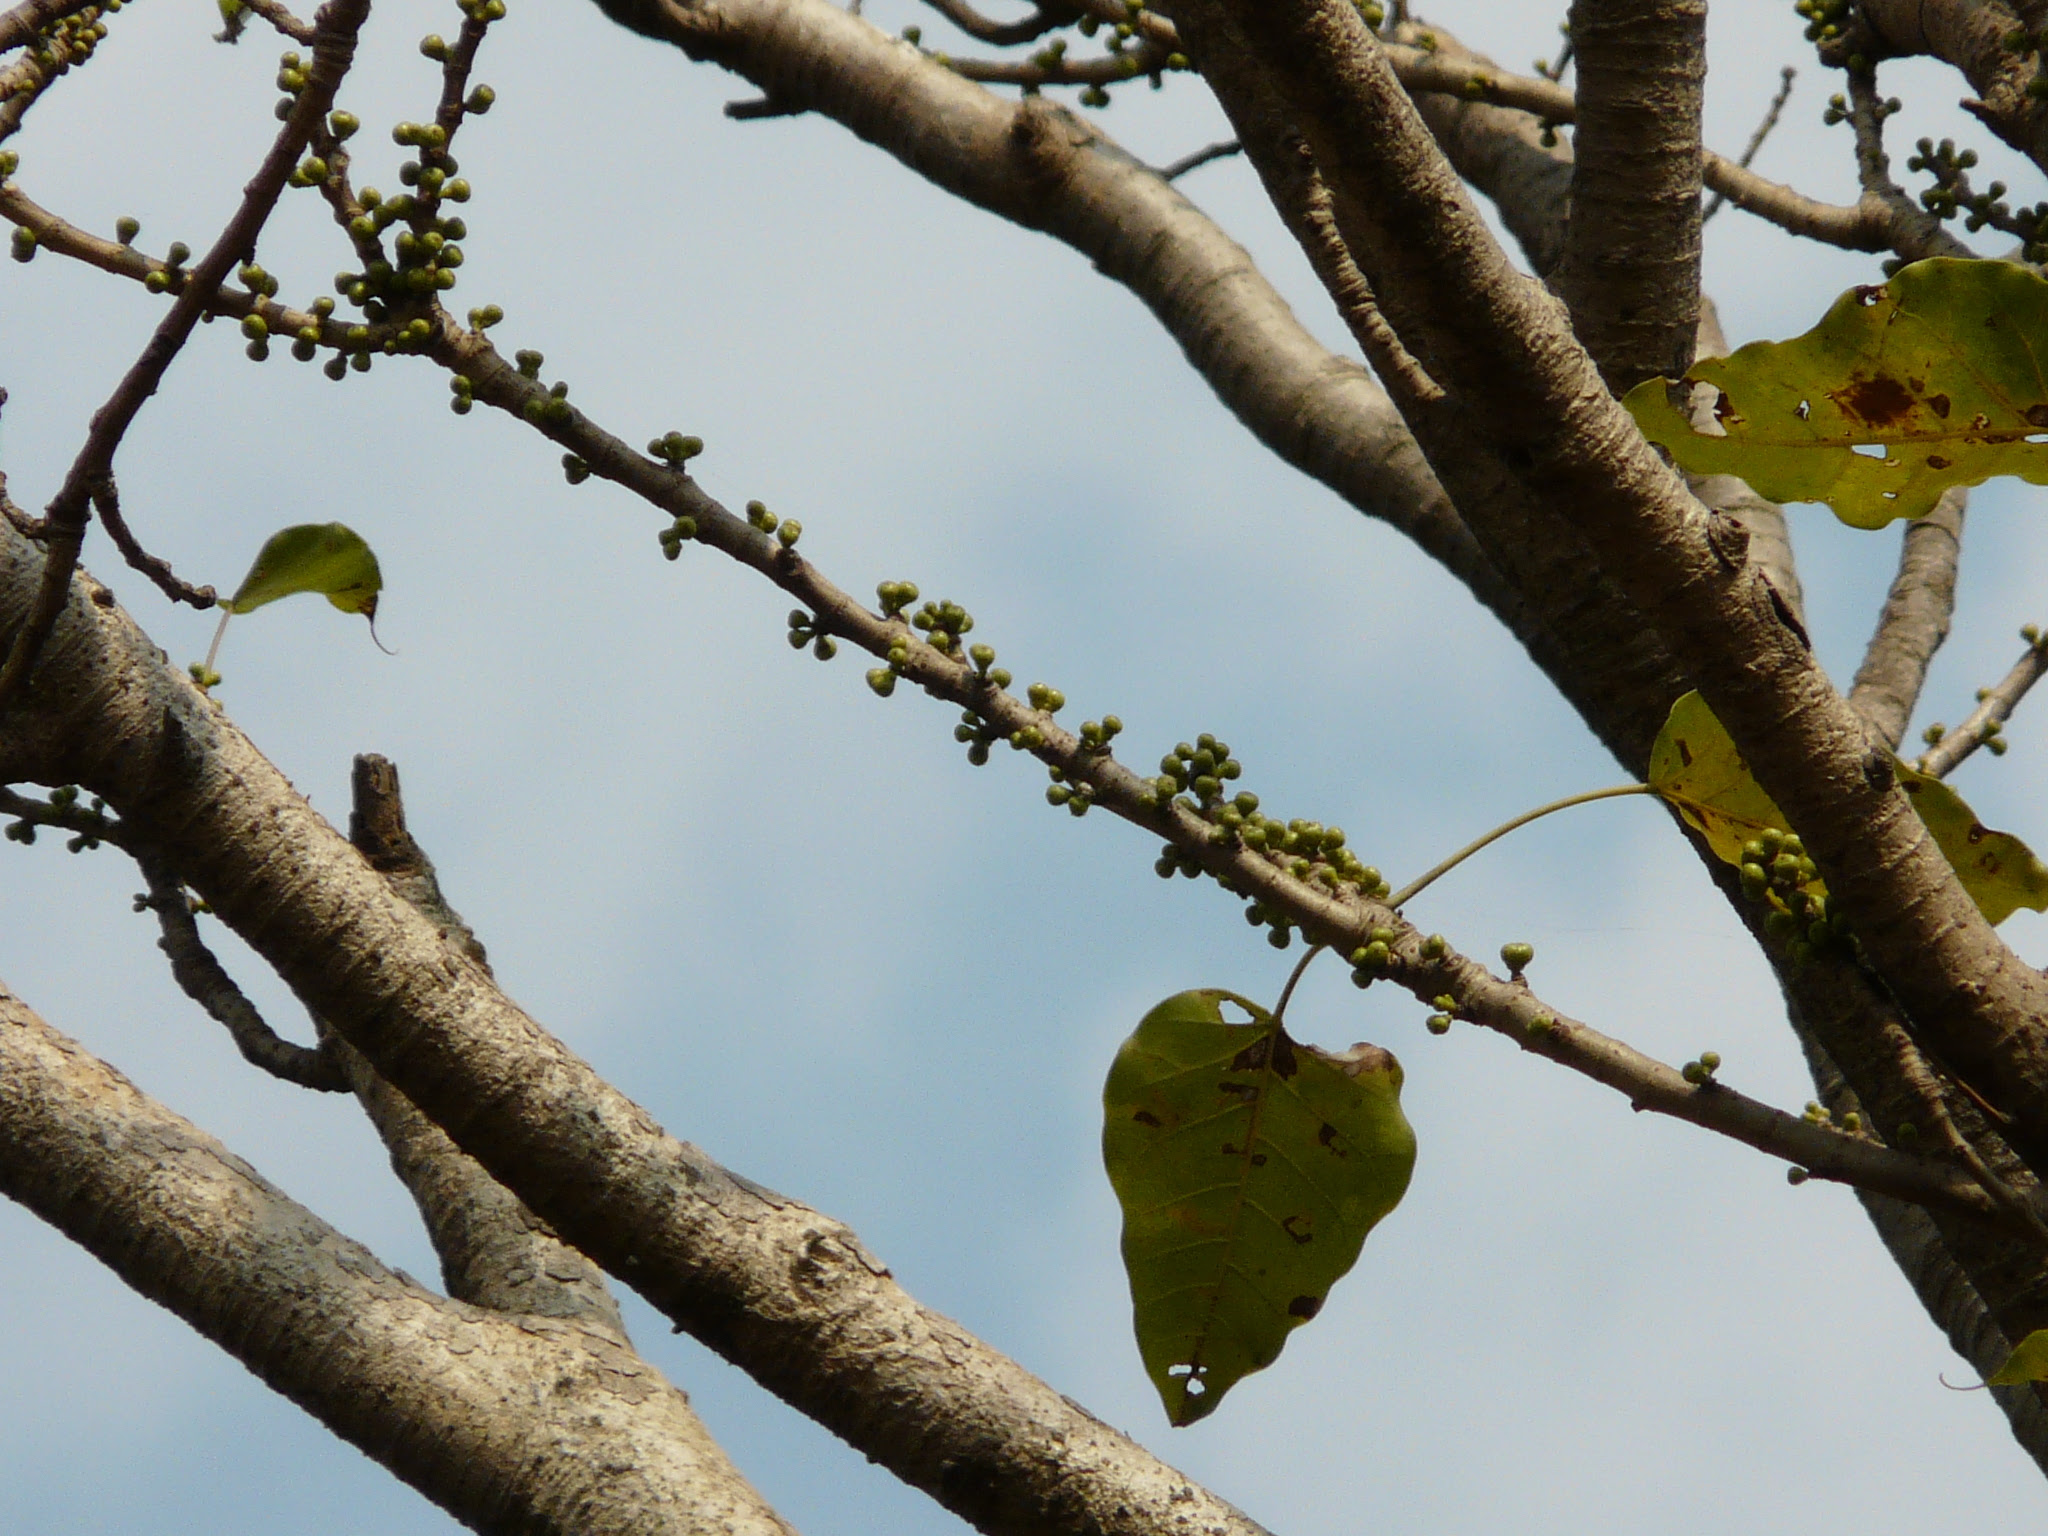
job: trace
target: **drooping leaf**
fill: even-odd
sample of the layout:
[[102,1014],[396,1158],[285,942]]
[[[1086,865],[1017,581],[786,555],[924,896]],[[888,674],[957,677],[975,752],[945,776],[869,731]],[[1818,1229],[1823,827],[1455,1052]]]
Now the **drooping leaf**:
[[[1789,831],[1787,820],[1751,775],[1728,734],[1696,691],[1677,700],[1653,746],[1647,783],[1704,836],[1716,856],[1739,867],[1742,845],[1766,828]],[[1894,759],[1900,783],[1965,889],[1990,924],[1999,924],[2019,908],[2048,912],[2048,870],[2020,838],[1983,827],[1962,797],[1946,783]],[[1811,894],[1820,895],[1825,888],[1817,880],[1802,887]]]
[[1976,905],[1991,924],[1998,925],[2019,908],[2048,912],[2048,872],[2025,843],[2013,835],[1984,828],[1962,797],[1944,782],[1900,762],[1896,768],[1901,785]]
[[[1290,1331],[1317,1315],[1331,1286],[1355,1264],[1367,1234],[1401,1199],[1412,1173],[1416,1140],[1398,1102],[1403,1073],[1391,1053],[1367,1044],[1338,1056],[1293,1041],[1263,1008],[1224,990],[1179,993],[1151,1010],[1119,1051],[1104,1088],[1104,1159],[1124,1216],[1122,1243],[1141,1355],[1173,1425],[1188,1425],[1213,1412],[1232,1384],[1276,1359]],[[1251,1023],[1227,1023],[1220,1010],[1226,1001],[1246,1010]]]
[[[1646,380],[1624,400],[1646,437],[1664,446],[1688,472],[1736,474],[1771,501],[1825,501],[1844,522],[1867,529],[1927,513],[1945,489],[2008,474],[2048,485],[2048,280],[2015,263],[1936,257],[1909,265],[1881,285],[1852,289],[1837,300],[1816,328],[1787,342],[1753,342],[1728,357],[1702,360],[1686,373],[1676,405],[1668,380]],[[1695,384],[1711,389],[1711,417],[1723,435],[1697,430],[1687,408]]]
[[361,613],[373,620],[382,583],[377,558],[363,539],[341,523],[295,525],[278,531],[267,540],[233,597],[219,605],[232,614],[246,614],[269,603],[299,593],[320,593],[343,612]]
[[2016,1346],[2003,1364],[1987,1381],[1987,1385],[2020,1385],[2028,1382],[2048,1380],[2048,1329],[2040,1329],[2030,1333]]
[[[1787,819],[1750,773],[1730,737],[1696,690],[1676,700],[1652,747],[1647,782],[1655,793],[1677,809],[1684,820],[1704,835],[1713,854],[1732,865],[1742,864],[1742,847],[1766,829],[1789,830]],[[1806,887],[1817,894],[1818,882]]]

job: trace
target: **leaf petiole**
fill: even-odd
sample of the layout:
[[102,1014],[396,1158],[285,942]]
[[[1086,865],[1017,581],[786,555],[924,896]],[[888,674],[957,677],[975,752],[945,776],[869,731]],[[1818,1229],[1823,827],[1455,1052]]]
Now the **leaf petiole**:
[[1389,897],[1385,905],[1397,910],[1448,872],[1501,837],[1535,820],[1561,810],[1596,801],[1625,796],[1656,793],[1650,784],[1633,783],[1584,792],[1553,801],[1524,813],[1493,829],[1456,852]]

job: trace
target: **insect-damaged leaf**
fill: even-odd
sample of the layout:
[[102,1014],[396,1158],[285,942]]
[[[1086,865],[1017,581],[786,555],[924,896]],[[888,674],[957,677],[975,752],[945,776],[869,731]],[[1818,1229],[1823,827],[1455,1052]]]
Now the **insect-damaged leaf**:
[[1987,1385],[2021,1385],[2028,1382],[2048,1380],[2048,1328],[2031,1332],[2013,1349],[2007,1359],[1987,1381]]
[[[1264,1009],[1224,990],[1199,990],[1173,996],[1152,1009],[1119,1051],[1105,1087],[1104,1159],[1124,1215],[1122,1244],[1141,1355],[1173,1425],[1188,1425],[1213,1412],[1232,1384],[1277,1359],[1289,1332],[1317,1314],[1331,1286],[1355,1264],[1368,1231],[1400,1201],[1416,1157],[1414,1135],[1399,1105],[1402,1070],[1389,1052],[1364,1044],[1339,1057],[1292,1041]],[[1246,1010],[1252,1023],[1226,1023],[1220,1008],[1227,1001]]]
[[[1652,748],[1648,782],[1653,791],[1673,805],[1688,823],[1703,833],[1715,855],[1734,866],[1742,863],[1741,846],[1767,828],[1789,831],[1786,819],[1750,774],[1731,738],[1696,691],[1678,699]],[[1942,781],[1895,760],[1899,782],[1975,904],[1991,924],[2001,923],[2020,907],[2048,912],[2048,872],[2024,842],[2012,835],[1984,828],[1961,796]],[[1804,887],[1813,895],[1824,889],[1816,880]]]
[[297,525],[280,530],[266,541],[234,596],[220,605],[229,613],[244,614],[282,598],[305,592],[321,593],[340,611],[363,614],[373,620],[382,578],[374,553],[360,536],[340,523]]
[[1665,446],[1688,472],[1736,474],[1771,501],[1826,501],[1843,521],[1866,529],[1927,513],[1945,489],[2008,474],[2048,484],[2048,281],[2021,266],[2001,261],[1935,258],[1908,265],[1881,286],[1855,288],[1838,298],[1818,327],[1790,341],[1749,343],[1729,357],[1703,360],[1688,371],[1680,387],[1707,386],[1719,434],[1697,431],[1666,380],[1646,380],[1624,400],[1647,439]]

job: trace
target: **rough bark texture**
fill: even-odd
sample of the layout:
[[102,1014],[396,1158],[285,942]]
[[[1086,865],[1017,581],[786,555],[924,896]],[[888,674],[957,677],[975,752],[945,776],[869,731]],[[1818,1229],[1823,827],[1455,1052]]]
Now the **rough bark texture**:
[[1705,95],[1705,0],[1574,0],[1569,13],[1578,80],[1570,211],[1564,252],[1551,281],[1571,312],[1574,329],[1617,396],[1650,377],[1680,377],[1691,363],[1698,317],[1701,192],[1700,116]]
[[730,1465],[678,1393],[608,1331],[540,1317],[506,1317],[432,1295],[296,1205],[200,1130],[151,1100],[0,988],[0,1189],[79,1242],[129,1284],[226,1349],[263,1380],[476,1530],[589,1536],[666,1533],[786,1536],[789,1530]]

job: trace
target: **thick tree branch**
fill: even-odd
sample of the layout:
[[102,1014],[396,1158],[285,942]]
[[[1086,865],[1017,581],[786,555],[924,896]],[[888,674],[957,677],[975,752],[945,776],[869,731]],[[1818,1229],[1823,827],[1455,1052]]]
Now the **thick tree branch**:
[[[506,998],[457,941],[391,888],[112,604],[83,577],[43,657],[52,681],[0,716],[0,778],[121,779],[109,803],[163,847],[182,875],[328,1025],[553,1229],[710,1346],[914,1486],[987,1531],[1150,1536],[1181,1523],[1224,1536],[1255,1536],[1260,1527],[945,1318],[916,1304],[845,1226],[727,1172],[696,1149],[675,1140]],[[0,528],[0,635],[21,624],[39,561],[12,528]],[[754,543],[764,563],[788,553],[737,519],[716,536]],[[649,472],[686,487],[687,478],[646,460]]]
[[[1971,1274],[1953,1254],[1938,1225],[1924,1208],[1865,1191],[1858,1193],[1873,1227],[1906,1280],[1955,1351],[1985,1379],[1995,1372],[2010,1352],[2011,1341],[1985,1301]],[[2035,1387],[1992,1387],[1990,1395],[2004,1413],[2014,1437],[2044,1472],[2048,1472],[2048,1407]],[[1838,1122],[1851,1114],[1864,1115],[1863,1104],[1811,1032],[1798,1025],[1794,1025],[1806,1053],[1820,1100]],[[1992,1265],[1995,1275],[2025,1262],[2018,1250]]]
[[1802,835],[1876,968],[1944,1059],[2013,1118],[2012,1134],[2033,1165],[2048,1165],[2048,983],[2006,948],[1966,896],[1856,715],[1834,691],[1766,583],[1746,562],[1739,528],[1705,516],[1603,388],[1548,297],[1513,270],[1492,241],[1355,11],[1325,0],[1289,0],[1258,7],[1232,0],[1226,7],[1273,67],[1284,68],[1299,122],[1334,193],[1341,232],[1404,341],[1451,394],[1490,423],[1500,450],[1532,493],[1573,510],[1602,563],[1673,644],[1758,778]]
[[1705,0],[1572,0],[1570,26],[1579,78],[1570,211],[1564,250],[1551,282],[1571,313],[1574,330],[1617,396],[1650,377],[1680,378],[1692,362],[1698,320],[1701,200],[1700,118],[1705,96]]
[[[322,1037],[388,1149],[394,1170],[416,1201],[441,1264],[447,1291],[456,1299],[498,1311],[569,1319],[626,1341],[625,1325],[598,1266],[565,1243],[371,1068],[356,1049],[327,1030]],[[407,829],[396,768],[382,756],[364,755],[353,766],[350,841],[399,894],[489,973],[482,946],[444,897],[431,862]]]
[[0,1189],[89,1250],[136,1290],[169,1309],[334,1431],[473,1528],[600,1536],[663,1529],[717,1536],[787,1536],[788,1529],[726,1460],[677,1391],[608,1333],[546,1318],[501,1316],[431,1295],[283,1195],[215,1141],[49,1027],[0,985]]
[[1965,76],[1977,96],[1961,103],[2003,140],[2048,172],[2048,100],[2032,95],[2029,88],[2040,75],[2042,60],[2038,51],[2015,51],[2008,41],[2026,28],[2026,19],[2014,6],[1995,0],[1857,0],[1855,23],[1842,40],[1824,45],[1823,58],[1838,63],[1857,50],[1871,54],[1928,55],[1952,64]]

